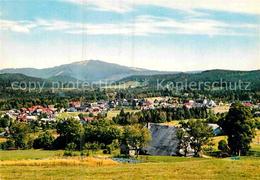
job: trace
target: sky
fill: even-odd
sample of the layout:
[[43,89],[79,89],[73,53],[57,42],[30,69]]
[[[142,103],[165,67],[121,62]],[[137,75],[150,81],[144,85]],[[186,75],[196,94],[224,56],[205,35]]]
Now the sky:
[[173,71],[186,71],[216,69],[249,70],[260,69],[260,0],[157,0],[28,0],[0,0],[0,69],[7,68],[19,68],[24,67],[45,68],[85,60],[99,60],[129,66],[156,70]]

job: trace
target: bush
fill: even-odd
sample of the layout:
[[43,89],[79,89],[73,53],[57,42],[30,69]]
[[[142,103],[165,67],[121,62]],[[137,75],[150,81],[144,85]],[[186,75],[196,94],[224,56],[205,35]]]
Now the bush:
[[43,133],[38,136],[39,137],[35,139],[33,143],[33,148],[38,149],[52,149],[52,146],[55,138],[47,131]]
[[15,142],[12,140],[10,139],[5,142],[1,143],[0,148],[4,150],[6,150],[10,149],[15,148]]
[[77,145],[74,143],[71,143],[67,144],[67,145],[64,152],[64,156],[74,156],[77,155],[72,152],[76,149]]
[[57,131],[57,132],[60,136],[56,139],[55,144],[55,146],[61,149],[64,149],[67,145],[71,143],[75,143],[76,144],[76,148],[80,149],[81,140],[82,142],[83,130],[84,130],[82,124],[78,120],[71,118],[64,120],[58,122],[56,127]]
[[9,126],[11,121],[9,117],[10,116],[5,115],[4,117],[0,118],[0,127],[3,127],[4,128]]
[[223,157],[228,157],[229,155],[229,148],[227,143],[226,140],[220,140],[218,144],[218,149],[222,152],[220,152],[219,156],[225,158]]
[[28,125],[24,123],[15,122],[17,123],[12,123],[12,125],[10,127],[10,137],[15,143],[15,147],[21,149],[28,149],[32,148],[33,142],[32,136],[31,138],[29,135],[29,131],[30,129]]
[[99,148],[100,150],[100,145],[97,143],[87,143],[84,145],[84,149],[87,150],[92,150],[92,152],[97,151]]
[[71,151],[65,150],[63,156],[76,156],[75,152],[74,154],[73,151]]
[[5,132],[5,129],[0,127],[0,133]]
[[110,154],[115,150],[119,148],[119,141],[116,139],[112,141],[112,143],[107,146],[107,148],[106,153],[103,154]]
[[117,127],[111,124],[111,122],[104,120],[100,120],[98,121],[94,121],[85,125],[84,128],[85,128],[85,132],[84,136],[85,138],[85,142],[94,143],[105,144],[102,146],[105,146],[111,144],[115,139],[119,139],[120,137],[121,132],[120,128]]
[[76,149],[77,145],[74,143],[69,143],[69,145],[68,143],[65,149],[65,150],[70,151],[74,151]]

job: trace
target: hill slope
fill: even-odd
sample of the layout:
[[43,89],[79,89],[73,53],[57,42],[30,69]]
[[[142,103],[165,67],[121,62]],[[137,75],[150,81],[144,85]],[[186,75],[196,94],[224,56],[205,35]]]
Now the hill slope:
[[60,81],[61,77],[63,81],[65,76],[70,79],[75,79],[83,81],[88,81],[93,82],[91,81],[108,80],[116,80],[133,75],[150,75],[164,73],[166,72],[155,71],[137,68],[133,68],[105,62],[97,60],[88,60],[86,61],[74,62],[74,63],[62,65],[50,68],[40,69],[29,68],[7,69],[0,70],[0,73],[18,73],[33,77],[44,78],[56,79],[57,76]]
[[22,85],[27,84],[27,86],[30,82],[35,83],[39,83],[43,84],[41,83],[45,82],[47,86],[51,82],[47,81],[43,80],[45,79],[33,77],[27,76],[23,74],[15,73],[14,74],[10,73],[3,73],[5,74],[0,74],[0,86],[5,87],[9,87],[13,84],[11,83],[17,82],[19,84],[24,84]]
[[216,82],[219,83],[222,81],[223,85],[226,81],[229,85],[230,84],[230,82],[233,87],[234,83],[244,82],[242,83],[250,83],[251,88],[256,89],[260,89],[260,70],[248,71],[242,71],[222,70],[207,70],[209,71],[205,71],[197,73],[189,73],[167,74],[161,74],[149,76],[141,75],[143,76],[133,76],[124,78],[118,82],[123,82],[134,81],[143,82],[147,83],[148,86],[155,86],[159,83],[158,82],[162,84],[162,85],[166,85],[168,83],[174,83],[185,82],[189,83],[192,82],[196,82],[197,84],[200,82],[207,82],[212,83]]

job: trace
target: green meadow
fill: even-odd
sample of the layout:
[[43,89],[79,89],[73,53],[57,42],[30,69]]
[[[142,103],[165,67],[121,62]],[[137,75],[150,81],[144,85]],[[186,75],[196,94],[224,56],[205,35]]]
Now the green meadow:
[[[153,179],[260,179],[260,159],[256,157],[242,157],[238,160],[233,160],[230,158],[221,159],[213,158],[190,158],[174,157],[152,156],[139,156],[140,163],[133,164],[119,163],[105,163],[90,165],[92,164],[76,163],[73,161],[69,161],[69,163],[48,163],[53,159],[46,160],[40,163],[28,163],[21,164],[21,161],[13,162],[8,164],[7,161],[1,161],[0,176],[1,179],[94,179]],[[56,154],[52,152],[42,152],[38,151],[39,156],[34,156],[35,158],[51,156],[55,156]],[[20,154],[15,152],[16,155],[21,158]],[[23,158],[27,158],[25,154]]]

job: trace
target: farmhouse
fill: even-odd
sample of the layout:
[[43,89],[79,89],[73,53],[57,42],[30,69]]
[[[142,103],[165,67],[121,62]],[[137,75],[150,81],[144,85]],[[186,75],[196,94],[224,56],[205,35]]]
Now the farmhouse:
[[144,148],[144,152],[145,150],[147,154],[151,155],[155,155],[170,156],[177,155],[178,147],[179,140],[178,140],[176,135],[177,131],[178,128],[174,126],[163,125],[151,123],[149,123],[148,128],[150,131],[152,136],[152,140],[147,148]]

